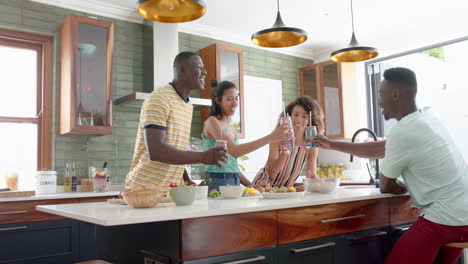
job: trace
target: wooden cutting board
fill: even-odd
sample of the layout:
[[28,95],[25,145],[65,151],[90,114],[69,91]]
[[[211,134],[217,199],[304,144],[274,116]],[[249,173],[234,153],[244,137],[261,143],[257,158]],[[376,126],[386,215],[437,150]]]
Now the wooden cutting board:
[[2,191],[4,192],[0,192],[0,198],[5,198],[22,197],[28,197],[33,196],[35,195],[35,191]]

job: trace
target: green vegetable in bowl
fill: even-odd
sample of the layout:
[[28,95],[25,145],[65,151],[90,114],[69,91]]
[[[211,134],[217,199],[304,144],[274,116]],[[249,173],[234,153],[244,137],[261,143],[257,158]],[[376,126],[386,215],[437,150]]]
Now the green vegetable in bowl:
[[199,186],[205,186],[209,185],[212,181],[211,178],[207,177],[204,177],[206,178],[201,181],[203,182],[200,182]]

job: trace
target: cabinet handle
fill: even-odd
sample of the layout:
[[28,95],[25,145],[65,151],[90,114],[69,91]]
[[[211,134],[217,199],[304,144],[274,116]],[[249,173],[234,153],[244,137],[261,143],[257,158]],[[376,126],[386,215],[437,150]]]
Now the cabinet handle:
[[315,246],[303,248],[297,249],[294,248],[289,250],[293,253],[300,253],[302,252],[314,250],[327,247],[332,247],[336,245],[336,243],[332,242],[328,242],[330,243],[327,243]]
[[264,260],[267,258],[264,256],[259,256],[255,257],[247,259],[240,260],[228,262],[221,263],[224,264],[237,264],[250,263],[256,261]]
[[13,214],[21,214],[29,212],[25,210],[20,210],[22,211],[14,211],[4,212],[0,212],[0,215]]
[[330,219],[321,220],[321,221],[319,222],[324,223],[332,222],[345,220],[352,219],[365,217],[365,214],[360,214],[358,215],[345,217]]
[[351,240],[355,240],[353,241],[360,240],[374,237],[378,237],[382,236],[387,235],[387,232],[383,231],[379,232],[376,232],[376,233],[365,236],[357,237],[353,237],[349,239]]
[[411,226],[406,226],[404,227],[403,227],[395,228],[400,231],[404,231],[408,230]]
[[0,228],[0,232],[5,231],[10,231],[17,230],[26,229],[29,227],[25,226],[21,226],[17,227],[3,228]]

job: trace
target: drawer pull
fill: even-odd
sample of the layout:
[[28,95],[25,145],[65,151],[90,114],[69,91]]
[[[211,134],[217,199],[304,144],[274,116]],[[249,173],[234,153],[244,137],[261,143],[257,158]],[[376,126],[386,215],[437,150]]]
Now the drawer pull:
[[403,232],[408,230],[411,226],[404,226],[406,227],[401,227],[395,229]]
[[360,240],[370,238],[383,236],[387,235],[387,232],[383,231],[379,232],[377,232],[373,234],[368,235],[359,237],[353,237],[349,239],[351,240]]
[[358,215],[345,217],[330,219],[321,220],[320,222],[322,223],[326,223],[339,221],[351,219],[360,218],[365,217],[365,214],[360,214]]
[[264,256],[257,256],[257,257],[246,259],[234,261],[221,263],[224,264],[238,264],[249,263],[262,260],[264,260],[267,258]]
[[293,253],[299,253],[303,252],[308,251],[319,249],[321,248],[332,247],[336,245],[337,244],[333,242],[329,242],[324,244],[315,246],[302,248],[298,249],[296,249],[294,248],[289,250]]
[[21,226],[17,227],[3,228],[0,228],[0,232],[4,231],[8,231],[19,230],[26,229],[29,227],[25,226]]
[[20,210],[22,211],[14,211],[4,212],[0,212],[0,215],[13,214],[21,214],[29,212],[25,210]]

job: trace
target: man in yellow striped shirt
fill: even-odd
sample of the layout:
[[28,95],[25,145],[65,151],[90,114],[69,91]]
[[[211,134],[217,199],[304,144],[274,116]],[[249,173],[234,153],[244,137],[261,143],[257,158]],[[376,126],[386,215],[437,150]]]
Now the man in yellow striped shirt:
[[213,148],[204,152],[193,152],[189,151],[190,130],[191,126],[193,106],[189,101],[189,96],[192,90],[199,90],[204,88],[206,73],[202,60],[195,52],[180,52],[174,60],[174,78],[172,82],[153,91],[143,104],[140,116],[138,131],[131,168],[126,178],[125,188],[131,188],[135,186],[152,186],[162,190],[167,190],[171,182],[180,183],[183,177],[189,180],[183,164],[199,163],[217,165],[227,159],[223,148]]

